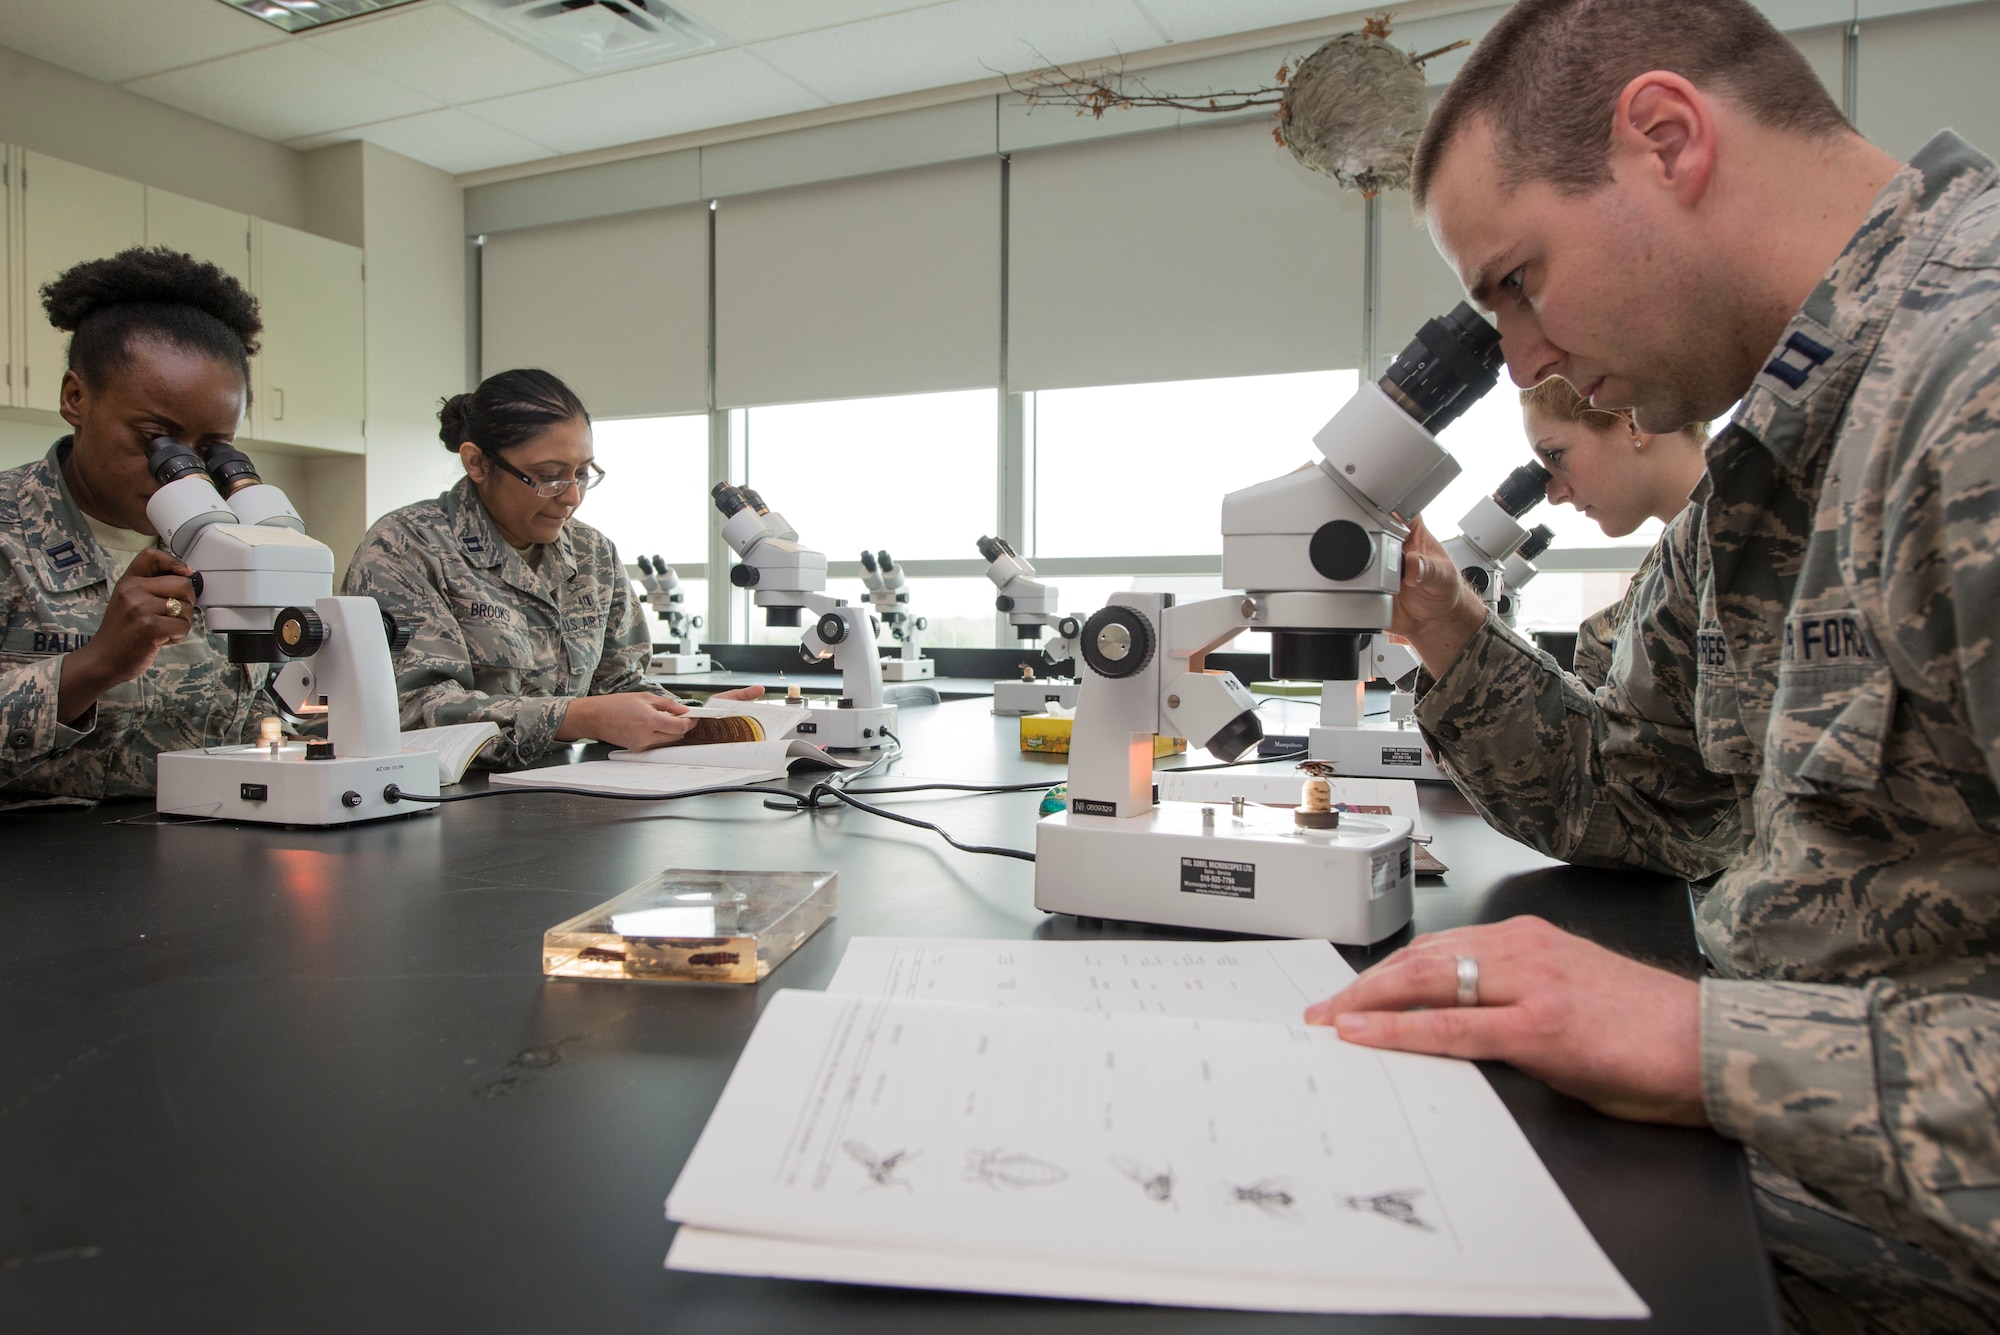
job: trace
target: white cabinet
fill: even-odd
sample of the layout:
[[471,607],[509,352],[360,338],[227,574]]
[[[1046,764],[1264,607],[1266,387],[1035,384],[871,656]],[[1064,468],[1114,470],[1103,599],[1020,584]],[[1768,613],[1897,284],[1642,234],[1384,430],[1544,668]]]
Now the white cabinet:
[[251,283],[250,216],[152,187],[145,187],[145,241],[148,246],[164,246],[214,264],[248,287]]
[[258,297],[265,326],[262,353],[252,361],[255,393],[250,434],[257,439],[355,455],[364,451],[363,258],[361,249],[260,219],[252,224],[252,289]]
[[23,308],[25,401],[17,390],[15,404],[49,411],[57,410],[68,336],[50,326],[41,305],[40,288],[78,262],[109,256],[144,242],[146,229],[145,188],[139,184],[29,151],[22,154],[22,291],[12,294],[15,304]]

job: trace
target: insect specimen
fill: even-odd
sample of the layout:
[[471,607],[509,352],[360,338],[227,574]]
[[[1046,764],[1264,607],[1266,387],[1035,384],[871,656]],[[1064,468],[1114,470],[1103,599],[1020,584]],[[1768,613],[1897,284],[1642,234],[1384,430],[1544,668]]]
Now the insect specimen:
[[1415,1199],[1423,1194],[1420,1190],[1406,1189],[1383,1192],[1372,1195],[1341,1197],[1343,1208],[1363,1213],[1372,1213],[1404,1225],[1428,1232],[1436,1230],[1417,1212]]
[[1128,1160],[1114,1158],[1113,1163],[1121,1173],[1140,1186],[1147,1198],[1158,1203],[1172,1205],[1175,1182],[1172,1167],[1168,1166],[1156,1172]]
[[1026,1154],[996,1148],[992,1150],[973,1150],[968,1152],[964,1170],[966,1180],[982,1182],[991,1188],[1008,1187],[1020,1189],[1055,1185],[1067,1179],[1067,1171],[1060,1166]]
[[857,1140],[845,1141],[843,1148],[847,1154],[861,1164],[873,1185],[879,1187],[898,1186],[911,1191],[911,1184],[896,1175],[898,1169],[922,1151],[899,1150],[877,1157],[867,1145]]
[[1251,1204],[1273,1218],[1296,1219],[1297,1197],[1291,1192],[1283,1179],[1267,1178],[1248,1185],[1230,1184],[1230,1199],[1232,1203]]

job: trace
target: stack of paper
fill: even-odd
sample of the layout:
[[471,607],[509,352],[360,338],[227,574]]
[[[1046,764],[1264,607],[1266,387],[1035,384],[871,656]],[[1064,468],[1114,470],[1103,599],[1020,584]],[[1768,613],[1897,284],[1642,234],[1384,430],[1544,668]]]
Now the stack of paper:
[[857,940],[828,993],[780,992],[767,1008],[666,1206],[679,1228],[667,1265],[690,1270],[1091,1299],[1268,1310],[1642,1317],[1648,1310],[1598,1248],[1483,1077],[1469,1063],[1360,1049],[1298,1021],[1300,1011],[1353,976],[1325,942],[908,942]]

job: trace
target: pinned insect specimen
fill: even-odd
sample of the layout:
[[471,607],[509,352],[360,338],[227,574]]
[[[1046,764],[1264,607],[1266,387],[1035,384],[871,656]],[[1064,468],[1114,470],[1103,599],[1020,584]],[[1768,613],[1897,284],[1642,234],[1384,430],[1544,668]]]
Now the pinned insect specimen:
[[1056,1164],[1025,1154],[996,1148],[992,1150],[973,1150],[968,1152],[964,1170],[965,1180],[981,1182],[992,1188],[1007,1187],[1018,1189],[1049,1186],[1065,1181],[1068,1175],[1066,1170]]
[[1248,1185],[1230,1184],[1230,1199],[1232,1203],[1251,1204],[1271,1217],[1292,1220],[1299,1218],[1294,1212],[1298,1201],[1283,1179],[1267,1178]]
[[1125,1159],[1114,1158],[1112,1162],[1119,1172],[1140,1186],[1147,1198],[1161,1204],[1174,1205],[1175,1178],[1171,1166],[1155,1171]]
[[864,1168],[873,1186],[883,1187],[898,1186],[907,1191],[912,1189],[910,1183],[896,1175],[898,1169],[922,1152],[898,1150],[878,1157],[866,1144],[854,1139],[844,1142],[844,1151]]
[[1420,1190],[1405,1189],[1379,1193],[1367,1196],[1345,1196],[1340,1199],[1344,1208],[1361,1213],[1372,1213],[1401,1224],[1428,1232],[1436,1231],[1418,1212],[1414,1201],[1423,1194]]

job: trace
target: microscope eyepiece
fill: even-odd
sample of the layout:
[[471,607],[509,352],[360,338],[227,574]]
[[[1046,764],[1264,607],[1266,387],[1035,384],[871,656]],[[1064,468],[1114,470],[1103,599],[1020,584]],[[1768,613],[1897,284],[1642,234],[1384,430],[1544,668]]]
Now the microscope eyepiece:
[[746,485],[739,489],[740,494],[744,501],[761,516],[767,516],[770,512],[769,508],[756,491]]
[[1494,499],[1510,517],[1518,518],[1545,498],[1551,475],[1540,463],[1531,461],[1518,467],[1511,472],[1494,494]]
[[1014,555],[1013,550],[1003,539],[983,536],[977,540],[977,548],[981,556],[990,563],[998,560],[1003,555]]
[[1516,550],[1516,554],[1526,561],[1532,561],[1541,555],[1551,544],[1555,535],[1552,529],[1543,523],[1530,529],[1527,537]]
[[860,554],[860,562],[864,570],[870,573],[876,573],[878,568],[874,555],[865,549]]
[[1447,315],[1427,321],[1380,379],[1381,387],[1433,435],[1443,430],[1495,384],[1503,359],[1498,331],[1466,303],[1461,302]]
[[167,436],[153,438],[149,449],[148,466],[156,481],[163,487],[183,477],[206,471],[202,459],[192,448]]
[[711,490],[711,496],[719,512],[726,518],[732,517],[750,504],[740,490],[726,482],[718,482]]
[[890,554],[885,550],[881,550],[876,557],[881,571],[886,574],[894,572],[896,567]]
[[222,444],[211,447],[206,462],[206,468],[218,491],[226,498],[244,487],[261,483],[261,478],[249,457],[232,445]]

